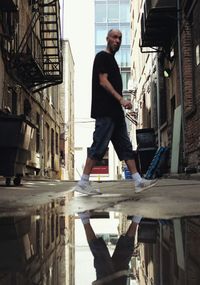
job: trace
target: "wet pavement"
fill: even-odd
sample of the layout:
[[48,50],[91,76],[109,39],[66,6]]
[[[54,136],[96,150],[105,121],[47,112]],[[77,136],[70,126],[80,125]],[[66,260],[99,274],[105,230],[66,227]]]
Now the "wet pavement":
[[[46,280],[50,280],[51,284],[59,285],[64,284],[69,285],[73,284],[74,278],[78,276],[83,280],[83,274],[88,277],[95,279],[95,272],[92,266],[92,256],[88,246],[88,253],[91,262],[86,266],[84,260],[84,273],[75,271],[79,262],[81,262],[82,254],[76,244],[78,238],[80,238],[80,231],[77,227],[77,222],[82,223],[74,214],[87,210],[94,210],[96,215],[100,214],[113,213],[112,217],[105,221],[105,217],[99,216],[102,220],[103,226],[101,230],[102,235],[106,229],[104,226],[116,220],[116,237],[121,233],[120,225],[119,212],[128,215],[139,215],[144,218],[157,219],[168,219],[196,216],[200,216],[200,181],[196,180],[164,179],[160,179],[156,186],[139,194],[135,194],[132,180],[125,180],[101,182],[92,182],[93,188],[99,188],[103,195],[89,196],[82,195],[75,193],[73,196],[73,191],[76,181],[38,180],[23,180],[22,185],[18,186],[13,185],[6,187],[4,181],[0,181],[0,229],[1,233],[0,242],[0,284],[10,285],[17,284],[25,285],[34,284],[46,284]],[[91,223],[96,231],[98,220],[93,215]],[[135,275],[135,266],[130,279],[134,285]],[[176,238],[180,244],[180,234],[174,224],[176,231]],[[159,229],[153,227],[148,233],[152,234]],[[165,226],[171,224],[164,220]],[[83,231],[81,237],[82,239],[85,235]],[[111,227],[109,234],[113,234]],[[71,257],[76,255],[76,259]],[[79,280],[76,285],[80,285]],[[76,235],[76,243],[74,238]]]
[[97,211],[99,210],[120,212],[127,215],[139,215],[147,218],[158,219],[167,219],[200,215],[200,182],[193,180],[165,179],[160,179],[156,186],[139,194],[134,194],[133,183],[128,180],[97,183],[93,183],[94,187],[98,187],[103,194],[99,196],[82,196],[74,197],[68,207],[68,211],[72,214],[78,212],[95,209]]
[[[103,194],[98,196],[87,196],[76,194],[63,210],[62,214],[73,215],[78,212],[89,210],[97,210],[121,212],[128,215],[140,215],[147,218],[160,219],[167,219],[179,217],[196,216],[200,215],[200,181],[194,180],[164,179],[160,179],[156,186],[139,194],[135,194],[132,181],[127,180],[100,182],[92,182],[93,188],[99,188]],[[0,184],[0,217],[17,215],[34,214],[36,210],[39,206],[50,202],[55,199],[63,200],[72,192],[76,182],[72,181],[57,181],[24,181],[21,186],[17,186],[6,187],[2,181]]]
[[68,193],[72,191],[75,184],[75,182],[55,181],[57,180],[51,181],[38,181],[32,180],[34,181],[23,181],[21,186],[11,186],[7,187],[3,181],[0,181],[0,217],[9,216],[13,216],[28,215],[35,214],[37,208],[43,205],[47,204],[56,199],[65,199]]

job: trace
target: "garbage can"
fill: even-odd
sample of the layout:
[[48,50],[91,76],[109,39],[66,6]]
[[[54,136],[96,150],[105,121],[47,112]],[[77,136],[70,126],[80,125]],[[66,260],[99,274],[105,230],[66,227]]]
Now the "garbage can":
[[23,116],[19,116],[10,114],[0,114],[0,131],[1,135],[0,144],[0,175],[6,177],[6,186],[10,185],[12,177],[15,177],[13,181],[15,185],[20,185],[21,181],[21,176],[22,178],[24,172],[24,168],[27,162],[30,157],[30,150],[29,152],[30,141],[33,134],[34,125],[30,122]]
[[145,174],[157,150],[156,139],[155,132],[153,128],[146,128],[142,129],[137,129],[136,132],[136,138],[138,147],[137,148],[139,164],[140,173],[143,174]]

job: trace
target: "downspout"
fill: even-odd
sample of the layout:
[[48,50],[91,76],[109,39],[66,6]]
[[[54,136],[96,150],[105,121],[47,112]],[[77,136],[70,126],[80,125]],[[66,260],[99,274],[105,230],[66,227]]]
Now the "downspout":
[[161,145],[161,138],[160,123],[160,86],[159,81],[160,77],[159,72],[159,53],[157,53],[156,57],[156,61],[157,77],[157,118],[158,134],[158,147],[162,146]]
[[158,284],[163,285],[163,269],[162,254],[162,238],[163,240],[162,231],[162,224],[160,220],[159,221],[160,237],[160,256],[159,260],[160,274],[160,283]]
[[181,15],[180,4],[180,0],[177,0],[177,23],[178,41],[178,57],[179,75],[179,85],[180,93],[181,111],[181,117],[182,133],[182,137],[183,155],[183,163],[185,163],[185,127],[184,108],[184,102],[183,83],[183,70],[182,61],[181,42]]

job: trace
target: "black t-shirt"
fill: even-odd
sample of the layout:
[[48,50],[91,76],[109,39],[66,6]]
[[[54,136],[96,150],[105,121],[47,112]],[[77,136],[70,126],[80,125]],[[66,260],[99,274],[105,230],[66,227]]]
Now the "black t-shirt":
[[100,51],[102,52],[97,53],[95,57],[93,66],[92,87],[92,94],[91,117],[93,118],[104,117],[106,116],[111,117],[117,120],[123,117],[124,113],[120,104],[114,97],[99,84],[99,74],[104,73],[108,74],[108,79],[116,91],[122,96],[122,80],[119,68],[117,63],[113,55],[104,51]]

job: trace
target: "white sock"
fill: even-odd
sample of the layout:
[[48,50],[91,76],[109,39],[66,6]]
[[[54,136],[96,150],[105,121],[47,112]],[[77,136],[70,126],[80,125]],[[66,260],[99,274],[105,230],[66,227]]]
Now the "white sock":
[[142,218],[142,216],[133,216],[132,221],[137,224],[139,224]]
[[82,174],[81,179],[79,182],[80,185],[83,185],[84,183],[84,185],[88,183],[89,183],[89,175],[85,174]]
[[88,218],[89,219],[85,218],[80,220],[83,222],[81,223],[85,224],[89,224],[90,223],[90,219]]
[[132,178],[136,183],[136,184],[141,182],[142,179],[139,173],[137,172],[132,174]]
[[86,212],[82,212],[78,213],[79,217],[81,220],[83,224],[87,224],[90,223],[90,212],[88,211],[84,211]]

